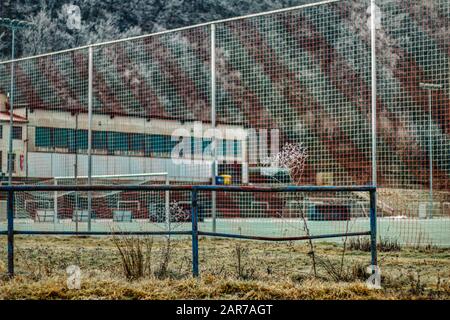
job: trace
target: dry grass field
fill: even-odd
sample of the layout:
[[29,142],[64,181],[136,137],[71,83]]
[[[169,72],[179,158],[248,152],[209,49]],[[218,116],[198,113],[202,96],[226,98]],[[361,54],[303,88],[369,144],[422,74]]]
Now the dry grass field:
[[[347,242],[346,246],[327,243],[315,243],[314,253],[316,270],[314,274],[310,248],[306,242],[272,243],[207,238],[200,240],[200,264],[201,276],[198,280],[191,277],[191,245],[189,239],[167,240],[163,238],[142,238],[138,244],[135,240],[107,237],[67,237],[17,236],[15,245],[16,251],[16,277],[11,280],[6,275],[6,237],[0,238],[0,299],[450,299],[450,250],[439,248],[406,248],[387,242],[380,248],[379,257],[382,276],[382,289],[376,290],[367,288],[365,280],[368,276],[365,271],[370,261],[370,255],[363,242]],[[68,289],[66,269],[70,264],[79,266],[82,273],[80,289]],[[130,259],[126,265],[132,270],[125,273],[124,259]],[[118,245],[124,256],[119,253]]]

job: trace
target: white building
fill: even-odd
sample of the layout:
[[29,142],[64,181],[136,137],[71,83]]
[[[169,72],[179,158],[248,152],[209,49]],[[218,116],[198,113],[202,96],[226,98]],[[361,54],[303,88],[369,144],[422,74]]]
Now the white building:
[[[13,153],[12,170],[14,176],[25,176],[26,174],[27,135],[26,129],[27,127],[27,119],[19,115],[14,115],[13,120]],[[3,175],[7,176],[8,170],[8,155],[10,131],[10,114],[8,106],[9,106],[6,96],[0,92],[0,166],[0,170]]]
[[[212,177],[212,157],[209,149],[211,145],[211,125],[206,123],[160,119],[148,119],[130,116],[113,116],[94,113],[92,120],[92,175],[130,174],[156,172],[168,172],[171,179],[181,181],[209,181]],[[48,179],[59,176],[86,176],[88,169],[88,114],[57,110],[38,109],[30,110],[25,106],[14,106],[13,145],[13,177]],[[217,157],[218,162],[224,160],[240,164],[245,163],[246,131],[240,126],[219,126],[219,132],[225,133],[223,139],[218,140]],[[10,114],[8,101],[4,94],[0,93],[1,149],[1,170],[6,176],[8,171],[7,162]],[[173,152],[182,140],[191,143],[192,161],[184,162],[174,161]],[[233,132],[231,139],[225,132]]]

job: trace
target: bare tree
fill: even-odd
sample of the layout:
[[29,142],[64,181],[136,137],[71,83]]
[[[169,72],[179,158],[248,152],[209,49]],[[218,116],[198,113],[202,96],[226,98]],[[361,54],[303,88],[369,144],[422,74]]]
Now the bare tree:
[[2,33],[0,33],[0,52],[8,47],[8,44],[6,40],[5,42],[5,35],[6,33],[4,32]]
[[[296,185],[300,185],[302,181],[304,169],[308,155],[307,154],[307,148],[300,143],[286,143],[280,152],[270,159],[271,166],[276,166],[287,169],[292,183]],[[317,277],[316,258],[314,245],[312,239],[308,239],[310,250],[308,254],[311,259],[314,276]],[[300,209],[300,217],[302,218],[304,230],[307,236],[310,237],[311,235],[306,216],[304,212]]]

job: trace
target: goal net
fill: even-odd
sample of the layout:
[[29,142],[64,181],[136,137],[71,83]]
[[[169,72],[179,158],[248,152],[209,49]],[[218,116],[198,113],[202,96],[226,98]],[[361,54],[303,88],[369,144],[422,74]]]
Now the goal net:
[[[96,222],[108,221],[121,222],[149,221],[156,222],[166,222],[169,218],[170,195],[168,191],[126,191],[52,191],[46,192],[40,191],[22,192],[16,193],[15,204],[17,218],[27,219],[37,222],[51,222],[58,223],[66,221],[79,222],[86,222],[90,220]],[[167,171],[158,173],[127,174],[115,175],[100,175],[92,176],[89,182],[88,176],[70,177],[57,177],[37,183],[37,185],[89,185],[125,185],[129,186],[136,185],[170,184]]]

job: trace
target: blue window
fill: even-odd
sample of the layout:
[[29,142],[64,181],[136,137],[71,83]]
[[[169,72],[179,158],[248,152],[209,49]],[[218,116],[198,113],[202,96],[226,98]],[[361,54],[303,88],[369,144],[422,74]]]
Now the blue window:
[[150,136],[151,146],[151,151],[153,155],[160,156],[168,157],[177,143],[179,142],[177,141],[173,141],[171,140],[171,136],[163,135],[152,135]]
[[92,148],[95,149],[99,150],[102,149],[107,149],[107,137],[108,135],[106,131],[93,131],[92,134]]
[[158,153],[162,153],[166,151],[166,145],[165,147],[166,142],[164,138],[164,136],[158,135],[153,135],[150,137],[151,141],[151,146],[152,152]]
[[72,153],[75,153],[77,150],[76,146],[77,144],[77,139],[76,130],[72,129],[67,129],[68,141],[68,151]]
[[112,153],[116,152],[117,151],[125,151],[129,150],[129,143],[127,134],[118,132],[109,132],[108,137],[108,151]]
[[212,142],[212,139],[210,138],[204,138],[202,142],[202,148],[203,152]]
[[88,148],[88,131],[86,130],[78,130],[76,134],[77,144],[78,150],[87,150]]
[[[148,135],[136,133],[113,132],[107,131],[92,131],[92,148],[95,150],[108,150],[109,155],[118,152],[141,152],[148,156],[165,157],[169,157],[173,149],[179,142],[179,140],[173,141],[171,136],[167,135]],[[88,146],[88,130],[79,130],[60,128],[35,127],[35,143],[36,147],[57,148],[65,148],[70,152],[76,152],[80,150],[87,150]],[[206,148],[210,145],[212,139],[191,138],[192,153],[202,154]]]
[[225,155],[225,145],[226,145],[222,139],[218,139],[217,142],[217,148],[216,152],[217,156],[222,157]]
[[210,158],[212,155],[212,153],[211,152],[205,153],[205,149],[209,147],[211,145],[212,141],[212,139],[210,138],[204,138],[202,142],[202,152],[204,153],[204,157],[206,158]]
[[69,133],[68,129],[60,128],[53,128],[53,146],[59,148],[66,148],[68,147]]
[[234,153],[235,157],[240,157],[242,154],[242,141],[238,140],[235,140],[234,143]]
[[218,143],[217,154],[218,156],[239,157],[242,153],[242,141],[238,140],[219,140]]
[[196,138],[192,137],[191,140],[191,150],[192,154],[199,155],[201,155],[202,154],[204,149],[203,148],[203,143],[202,138]]
[[151,135],[144,135],[143,140],[144,138],[144,152],[146,156],[150,156],[152,151],[152,140]]
[[233,140],[225,140],[223,146],[223,154],[228,157],[232,157],[234,153],[234,145]]
[[130,150],[132,151],[139,152],[143,152],[144,150],[144,140],[145,142],[144,135],[142,134],[131,134],[129,135],[130,145]]
[[19,140],[23,139],[22,138],[22,127],[20,126],[13,126],[12,131],[12,139]]
[[44,147],[48,148],[53,147],[52,136],[52,132],[51,128],[43,127],[36,127],[35,130],[35,146],[38,147]]

